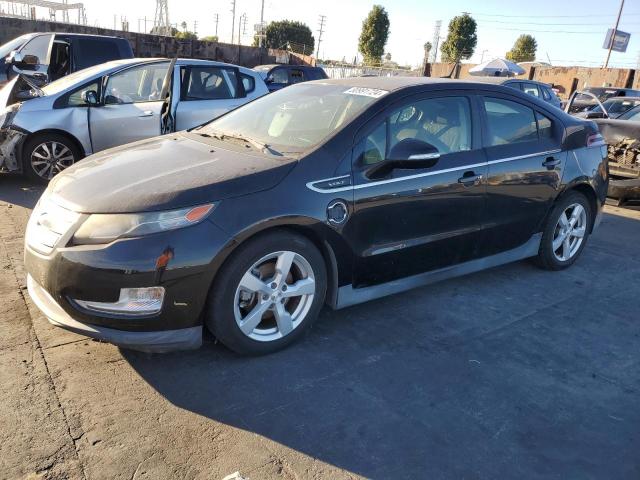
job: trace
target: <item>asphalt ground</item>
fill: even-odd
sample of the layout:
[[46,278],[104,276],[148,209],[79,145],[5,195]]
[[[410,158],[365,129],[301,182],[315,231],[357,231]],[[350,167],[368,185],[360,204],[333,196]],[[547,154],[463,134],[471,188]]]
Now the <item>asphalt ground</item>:
[[55,328],[44,319],[26,294],[22,256],[24,228],[41,190],[18,177],[0,175],[0,478],[141,479],[218,479],[237,471],[248,479],[334,479],[367,477],[383,479],[639,479],[640,467],[640,211],[608,206],[601,228],[592,236],[580,260],[569,271],[545,272],[524,261],[338,311],[324,310],[305,340],[280,353],[261,358],[242,358],[210,340],[198,351],[156,355],[126,351]]

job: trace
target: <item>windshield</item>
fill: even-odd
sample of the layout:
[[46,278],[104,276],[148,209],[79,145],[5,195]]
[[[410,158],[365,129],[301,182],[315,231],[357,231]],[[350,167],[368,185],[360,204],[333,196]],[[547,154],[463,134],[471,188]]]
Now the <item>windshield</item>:
[[[610,116],[617,116],[623,113],[640,104],[640,99],[635,98],[635,99],[616,98],[614,99],[610,99],[604,102],[603,105]],[[597,109],[592,109],[595,111],[599,111],[601,110],[598,105]]]
[[72,87],[79,83],[83,83],[84,80],[88,80],[104,71],[105,67],[104,64],[87,68],[73,73],[42,87],[42,91],[47,95],[53,95]]
[[32,34],[27,34],[16,38],[0,46],[0,59],[4,59],[6,57],[14,50],[18,49],[28,40],[34,35]]
[[623,120],[636,121],[640,121],[640,105],[629,110],[623,114],[618,117],[618,119]]
[[344,85],[309,83],[301,83],[265,96],[233,111],[222,117],[195,130],[194,133],[216,136],[243,137],[268,145],[283,154],[300,153],[316,146],[332,134],[346,125],[371,104],[387,92],[382,90],[349,87]]

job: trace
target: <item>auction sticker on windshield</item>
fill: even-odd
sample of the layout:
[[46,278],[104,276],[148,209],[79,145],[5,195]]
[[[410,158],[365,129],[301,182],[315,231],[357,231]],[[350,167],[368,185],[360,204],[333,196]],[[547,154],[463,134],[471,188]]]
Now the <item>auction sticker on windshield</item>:
[[378,89],[367,88],[361,87],[353,87],[343,92],[346,94],[365,96],[375,98],[379,98],[389,92],[384,90]]

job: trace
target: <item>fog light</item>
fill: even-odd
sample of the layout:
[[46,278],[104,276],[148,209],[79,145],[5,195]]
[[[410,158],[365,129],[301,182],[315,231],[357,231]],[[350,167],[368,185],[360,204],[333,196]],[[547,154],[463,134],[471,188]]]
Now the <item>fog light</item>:
[[101,313],[105,313],[114,315],[137,316],[143,316],[156,314],[161,311],[165,292],[164,287],[149,287],[147,288],[125,288],[120,290],[120,295],[117,302],[102,302],[78,300],[74,300],[78,305],[87,310]]

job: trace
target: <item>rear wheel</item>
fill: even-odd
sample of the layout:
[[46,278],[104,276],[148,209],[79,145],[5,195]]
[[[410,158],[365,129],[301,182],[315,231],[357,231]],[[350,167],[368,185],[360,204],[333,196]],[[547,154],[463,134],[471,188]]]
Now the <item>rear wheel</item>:
[[266,234],[251,240],[237,250],[219,272],[209,295],[209,302],[205,320],[208,327],[223,344],[240,354],[255,355],[271,353],[285,347],[300,337],[311,325],[317,316],[323,304],[326,291],[326,270],[323,257],[316,247],[305,237],[285,231],[278,231]]
[[28,178],[39,183],[48,183],[52,178],[63,170],[69,167],[81,159],[81,152],[72,140],[63,135],[52,133],[44,133],[46,134],[37,135],[27,140],[24,145],[22,150],[23,164],[23,171]]
[[586,244],[592,223],[592,213],[589,201],[582,193],[574,191],[562,197],[556,204],[548,218],[545,226],[538,256],[535,261],[540,267],[551,270],[560,270],[568,267],[576,261]]

